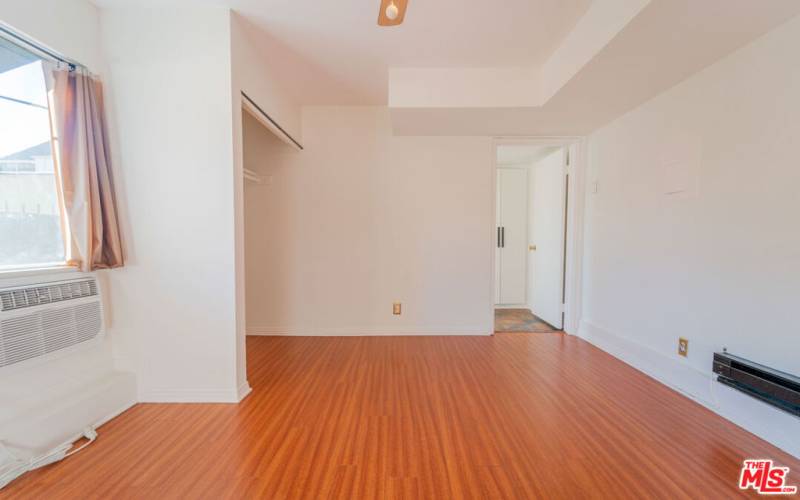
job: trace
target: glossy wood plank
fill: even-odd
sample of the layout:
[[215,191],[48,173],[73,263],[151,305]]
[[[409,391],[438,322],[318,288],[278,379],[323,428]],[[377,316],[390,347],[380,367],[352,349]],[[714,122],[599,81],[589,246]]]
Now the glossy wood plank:
[[397,337],[369,338],[252,337],[248,339],[248,370],[253,392],[241,405],[199,404],[140,404],[101,428],[99,441],[74,457],[21,478],[0,493],[0,498],[466,498],[729,498],[742,495],[736,485],[742,460],[749,457],[771,458],[794,469],[789,479],[800,484],[800,462],[578,338],[557,334],[499,334],[493,337]]

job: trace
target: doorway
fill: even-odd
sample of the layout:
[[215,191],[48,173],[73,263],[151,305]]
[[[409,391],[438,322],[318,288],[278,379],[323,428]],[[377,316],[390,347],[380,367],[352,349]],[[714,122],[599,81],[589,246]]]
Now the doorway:
[[494,332],[549,333],[564,331],[566,322],[569,231],[570,155],[574,158],[578,147],[574,140],[541,141],[531,140],[496,144],[495,151],[496,178],[495,201],[495,226],[493,236],[494,258]]

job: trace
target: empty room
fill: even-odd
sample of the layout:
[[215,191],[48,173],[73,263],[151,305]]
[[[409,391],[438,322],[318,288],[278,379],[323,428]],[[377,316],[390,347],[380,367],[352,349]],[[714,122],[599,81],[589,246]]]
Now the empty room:
[[796,0],[340,0],[3,0],[0,4],[0,499],[173,498],[357,499],[566,498],[721,498],[797,495],[800,484],[800,243],[797,144],[800,140],[800,5]]

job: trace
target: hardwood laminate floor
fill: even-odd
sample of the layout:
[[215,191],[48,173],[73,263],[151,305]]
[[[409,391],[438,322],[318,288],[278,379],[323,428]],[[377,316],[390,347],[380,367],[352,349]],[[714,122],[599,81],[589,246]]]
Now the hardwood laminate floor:
[[101,428],[99,440],[73,457],[22,477],[0,492],[0,498],[160,499],[165,498],[433,498],[731,498],[744,494],[736,488],[740,466],[745,457],[770,458],[793,469],[789,482],[800,483],[800,462],[578,338],[556,333],[536,335],[500,334],[490,337],[248,337],[248,371],[253,393],[240,404],[138,404]]

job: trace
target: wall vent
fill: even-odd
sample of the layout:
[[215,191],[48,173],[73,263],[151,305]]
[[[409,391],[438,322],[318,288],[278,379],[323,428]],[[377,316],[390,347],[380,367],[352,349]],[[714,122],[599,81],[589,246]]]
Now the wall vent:
[[34,284],[19,287],[0,289],[0,302],[2,306],[0,313],[0,368],[25,361],[41,357],[72,346],[93,340],[102,334],[104,329],[103,310],[97,283],[94,278]]
[[796,416],[800,416],[800,377],[795,376],[748,360],[725,352],[716,352],[713,359],[713,372],[718,375],[717,380],[722,383],[783,410]]
[[97,287],[95,279],[85,279],[76,281],[61,283],[36,285],[12,289],[0,290],[0,306],[2,311],[9,311],[17,309],[94,296],[98,295]]

